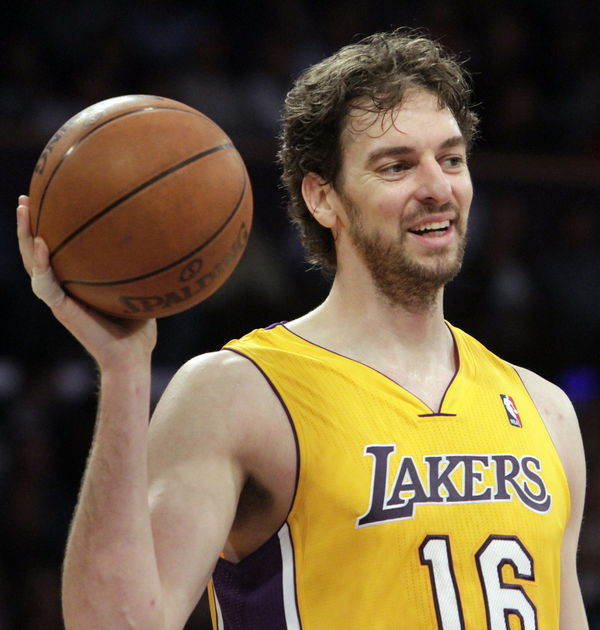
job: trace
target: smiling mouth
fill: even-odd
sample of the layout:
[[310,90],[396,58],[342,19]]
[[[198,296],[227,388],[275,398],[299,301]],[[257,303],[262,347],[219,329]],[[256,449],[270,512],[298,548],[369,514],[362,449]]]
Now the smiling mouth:
[[417,235],[424,236],[442,236],[447,232],[451,225],[451,220],[446,220],[444,221],[427,223],[422,225],[417,228],[411,229],[407,231]]

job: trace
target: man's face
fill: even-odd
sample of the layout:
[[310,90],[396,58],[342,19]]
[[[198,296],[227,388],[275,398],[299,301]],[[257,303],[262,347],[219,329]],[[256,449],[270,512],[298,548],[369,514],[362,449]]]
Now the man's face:
[[472,185],[466,162],[466,148],[456,120],[448,109],[439,107],[435,96],[423,90],[410,90],[399,107],[386,115],[360,112],[350,116],[342,136],[342,169],[336,190],[346,216],[342,219],[352,246],[368,267],[379,291],[393,304],[400,303],[416,309],[433,302],[440,288],[455,276],[461,266],[466,239],[468,213],[472,197]]

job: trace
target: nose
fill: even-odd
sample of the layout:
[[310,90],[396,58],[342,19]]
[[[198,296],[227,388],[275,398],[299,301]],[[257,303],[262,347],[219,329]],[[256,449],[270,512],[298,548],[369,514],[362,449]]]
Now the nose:
[[415,194],[416,198],[422,203],[426,205],[440,205],[446,203],[451,200],[452,188],[448,175],[443,170],[437,160],[434,159],[422,162],[419,166],[419,172],[417,188]]

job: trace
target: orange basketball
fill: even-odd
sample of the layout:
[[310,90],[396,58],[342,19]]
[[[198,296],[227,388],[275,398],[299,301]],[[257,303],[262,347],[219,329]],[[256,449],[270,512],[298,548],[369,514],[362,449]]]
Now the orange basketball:
[[39,158],[30,183],[31,225],[34,234],[43,237],[49,247],[52,267],[63,288],[74,297],[100,311],[120,317],[141,319],[167,316],[187,309],[211,295],[224,283],[238,263],[245,248],[252,221],[252,190],[243,160],[225,132],[207,116],[180,102],[156,96],[130,95],[108,99],[88,107],[66,122],[52,137]]

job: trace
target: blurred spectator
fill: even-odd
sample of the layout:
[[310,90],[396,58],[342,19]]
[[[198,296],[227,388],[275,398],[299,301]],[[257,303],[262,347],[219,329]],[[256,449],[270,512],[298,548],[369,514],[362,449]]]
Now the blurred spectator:
[[230,38],[225,30],[214,20],[197,32],[189,54],[183,62],[172,67],[167,89],[172,90],[173,97],[198,109],[214,120],[234,137],[239,130],[242,113],[237,86],[231,71],[230,64],[232,50]]
[[[526,199],[514,192],[489,195],[484,217],[476,217],[483,222],[479,249],[467,257],[464,270],[455,282],[459,287],[450,286],[449,291],[449,308],[459,313],[469,331],[501,356],[517,364],[531,366],[537,341],[536,326],[536,290],[529,261],[532,249],[531,235],[533,222]],[[481,214],[484,208],[474,208],[471,212]],[[458,299],[462,301],[461,305],[456,304]]]
[[578,365],[597,362],[600,345],[600,250],[597,243],[596,235],[600,225],[597,209],[588,200],[572,202],[568,207],[562,208],[555,223],[558,233],[556,247],[547,246],[539,256],[537,268],[541,289],[544,295],[544,319],[546,323],[546,341],[552,349],[556,359],[571,365]]

